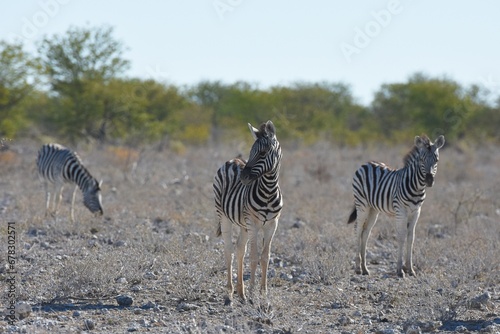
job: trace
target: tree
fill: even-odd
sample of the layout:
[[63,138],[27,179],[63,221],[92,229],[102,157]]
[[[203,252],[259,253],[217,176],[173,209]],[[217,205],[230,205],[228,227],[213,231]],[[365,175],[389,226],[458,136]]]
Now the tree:
[[211,133],[214,141],[217,142],[220,140],[220,134],[221,122],[219,114],[219,111],[221,107],[222,101],[227,93],[228,87],[219,81],[209,82],[211,81],[203,81],[187,90],[186,95],[192,102],[198,105],[203,113],[210,115]]
[[289,87],[272,87],[271,90],[277,117],[287,124],[286,128],[289,133],[283,133],[287,136],[306,139],[308,141],[314,141],[321,138],[331,140],[341,144],[348,143],[353,144],[358,132],[368,123],[370,115],[365,108],[356,103],[350,91],[349,87],[341,83],[297,83]]
[[123,45],[112,37],[113,29],[109,27],[89,28],[76,28],[72,27],[62,36],[56,35],[44,38],[39,45],[40,61],[52,90],[60,101],[60,107],[52,117],[58,120],[61,132],[67,135],[73,141],[80,137],[94,137],[99,136],[99,124],[105,122],[104,108],[95,108],[95,94],[99,92],[96,87],[110,84],[112,80],[120,76],[129,66],[129,61],[122,58],[124,51]]
[[280,137],[284,139],[305,140],[310,142],[322,138],[342,143],[353,143],[363,127],[371,116],[367,109],[357,104],[352,95],[348,86],[340,83],[297,83],[291,86],[274,86],[266,91],[246,82],[239,82],[229,85],[225,85],[218,82],[203,82],[188,91],[188,96],[206,112],[211,115],[212,125],[212,132],[216,140],[221,138],[220,133],[222,129],[226,132],[230,129],[235,129],[231,134],[232,139],[236,135],[245,133],[246,123],[250,122],[254,124],[272,119],[277,126],[281,126]]
[[161,139],[165,140],[172,135],[176,135],[183,126],[181,115],[189,112],[190,103],[187,98],[180,93],[177,87],[165,85],[152,80],[128,79],[113,79],[108,83],[100,85],[95,85],[93,95],[97,104],[95,108],[101,110],[103,117],[95,127],[99,129],[99,138],[103,140],[108,137],[124,139],[128,144],[134,144]]
[[384,84],[376,94],[371,106],[372,111],[378,123],[379,130],[388,136],[396,139],[411,136],[426,132],[429,136],[434,137],[440,134],[444,134],[449,138],[457,137],[464,131],[466,120],[474,112],[476,105],[475,101],[470,96],[458,83],[447,79],[430,78],[418,73],[409,78],[407,83]]
[[18,43],[10,44],[0,40],[0,137],[13,137],[21,129],[27,126],[28,121],[22,108],[20,108],[20,104],[33,89],[37,81],[36,72],[38,68],[36,61],[28,54],[23,49],[23,45]]

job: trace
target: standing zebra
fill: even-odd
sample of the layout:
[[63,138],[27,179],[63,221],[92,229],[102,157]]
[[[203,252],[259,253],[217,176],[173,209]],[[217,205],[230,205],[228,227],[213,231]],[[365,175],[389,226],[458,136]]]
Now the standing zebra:
[[[404,277],[404,271],[410,275],[415,275],[412,263],[412,254],[415,228],[425,196],[426,187],[433,187],[439,156],[439,150],[445,143],[444,135],[439,136],[434,145],[425,134],[423,137],[415,136],[414,146],[404,158],[404,168],[394,170],[379,162],[370,162],[362,166],[357,170],[353,179],[354,208],[349,218],[348,223],[356,221],[357,241],[356,274],[370,275],[366,265],[366,247],[368,239],[380,211],[396,216],[399,246],[398,251],[397,273],[399,277]],[[404,244],[407,238],[406,261],[404,268],[402,264]]]
[[54,186],[54,191],[52,195],[54,204],[54,215],[56,214],[62,198],[62,194],[64,183],[74,183],[75,187],[72,198],[70,218],[74,223],[74,205],[77,186],[82,190],[84,205],[93,213],[103,215],[100,190],[101,183],[96,180],[83,165],[78,155],[69,149],[59,144],[47,144],[42,146],[38,153],[37,164],[39,176],[44,183],[46,194],[46,215],[50,214],[50,200],[51,194],[48,186],[49,180]]
[[270,255],[271,243],[276,230],[283,205],[282,195],[278,183],[282,154],[280,145],[276,137],[274,124],[269,120],[257,129],[248,124],[250,130],[255,141],[251,149],[248,163],[240,159],[228,160],[217,172],[214,178],[215,207],[218,220],[217,236],[223,235],[225,246],[225,257],[227,268],[227,289],[228,295],[225,301],[226,306],[231,303],[233,294],[232,273],[233,246],[232,239],[232,224],[240,226],[240,232],[237,242],[237,293],[242,300],[246,300],[243,279],[243,261],[248,240],[250,240],[250,251],[251,269],[250,290],[251,294],[254,288],[256,268],[259,261],[257,247],[257,236],[259,229],[263,229],[263,249],[260,257],[261,275],[261,293],[267,294],[267,272]]

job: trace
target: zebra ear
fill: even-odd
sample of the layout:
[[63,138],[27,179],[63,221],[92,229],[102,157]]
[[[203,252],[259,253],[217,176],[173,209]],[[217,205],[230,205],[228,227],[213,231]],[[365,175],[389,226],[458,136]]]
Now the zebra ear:
[[420,136],[416,136],[414,140],[414,145],[419,148],[420,148],[424,146],[424,141]]
[[269,119],[266,123],[266,131],[268,135],[269,138],[275,137],[276,130],[274,125],[272,121],[270,120]]
[[248,126],[252,135],[255,141],[256,139],[257,141],[259,130],[255,128],[249,123],[248,122]]
[[443,135],[441,135],[436,139],[435,144],[436,148],[439,149],[445,144],[445,139]]
[[98,186],[99,186],[100,189],[101,187],[103,182],[102,178],[99,182]]

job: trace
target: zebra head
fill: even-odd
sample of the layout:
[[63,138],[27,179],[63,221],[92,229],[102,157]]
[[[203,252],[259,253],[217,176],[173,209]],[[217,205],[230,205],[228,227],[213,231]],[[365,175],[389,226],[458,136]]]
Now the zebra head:
[[255,141],[251,149],[249,158],[247,163],[241,174],[240,180],[244,185],[248,185],[253,181],[268,173],[277,172],[279,168],[282,154],[280,146],[276,136],[276,130],[274,124],[270,121],[264,122],[266,123],[261,124],[259,129],[254,128],[251,124],[248,124],[250,130]]
[[101,189],[102,181],[98,182],[96,179],[92,178],[89,182],[83,194],[83,201],[85,206],[93,213],[97,216],[103,214],[102,204]]
[[437,171],[437,166],[439,159],[439,149],[444,145],[445,141],[444,136],[440,135],[433,144],[428,137],[424,135],[423,137],[417,136],[415,138],[415,145],[419,151],[419,159],[420,170],[421,174],[425,177],[425,183],[427,187],[433,187],[435,175]]

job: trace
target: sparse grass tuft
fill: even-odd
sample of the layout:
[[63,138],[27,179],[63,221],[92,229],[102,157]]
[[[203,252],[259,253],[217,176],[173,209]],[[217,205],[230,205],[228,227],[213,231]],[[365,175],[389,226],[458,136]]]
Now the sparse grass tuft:
[[109,146],[107,150],[116,166],[118,166],[123,169],[129,169],[132,164],[137,163],[140,155],[140,152],[134,149],[126,147],[120,146]]

